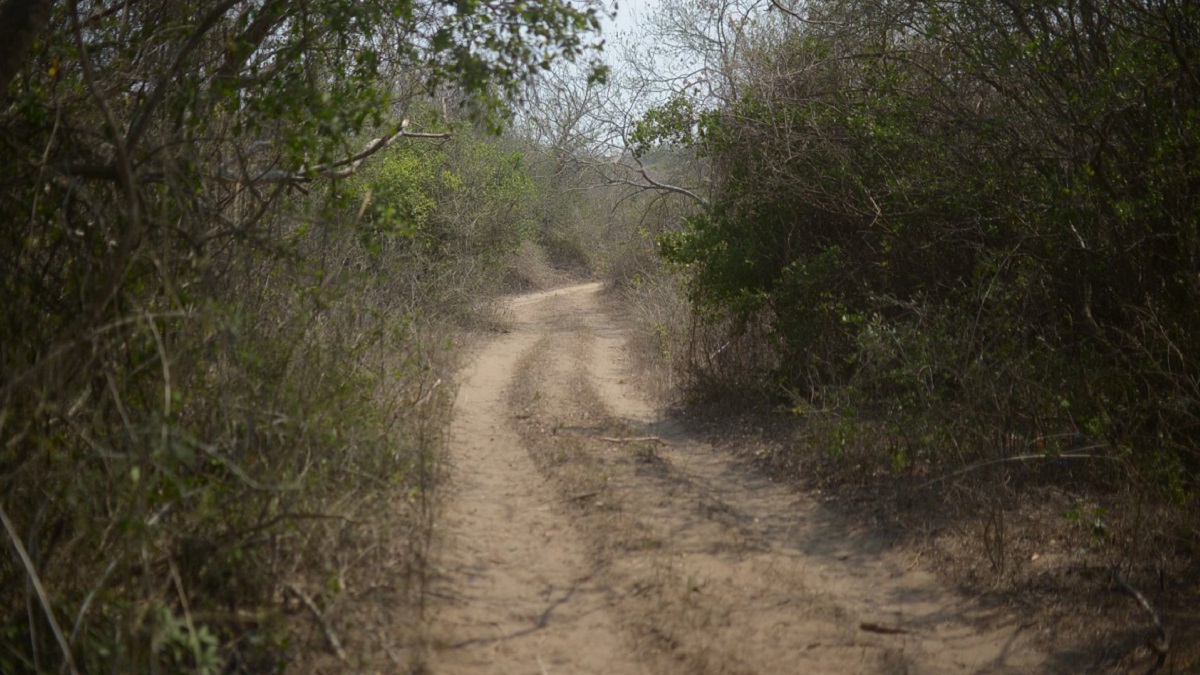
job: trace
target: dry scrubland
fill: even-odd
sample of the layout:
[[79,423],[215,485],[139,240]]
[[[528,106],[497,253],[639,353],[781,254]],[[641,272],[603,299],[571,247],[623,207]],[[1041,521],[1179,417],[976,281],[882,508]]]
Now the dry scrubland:
[[544,32],[495,45],[488,58],[508,58],[503,73],[477,54],[452,50],[454,40],[497,39],[521,8],[461,4],[455,17],[431,5],[405,13],[379,2],[211,2],[61,3],[0,2],[5,44],[0,53],[0,367],[0,671],[7,673],[179,672],[228,673],[407,668],[419,646],[432,507],[462,342],[470,332],[495,325],[492,298],[554,276],[531,242],[554,243],[553,229],[572,208],[553,194],[526,141],[495,137],[504,101],[549,56],[586,56],[589,42],[577,33],[595,23],[593,12],[553,3],[538,8]]
[[[645,114],[632,133],[633,153],[662,180],[694,188],[680,225],[659,227],[658,250],[674,274],[624,274],[623,292],[643,335],[640,354],[663,365],[658,378],[683,387],[668,397],[693,424],[713,424],[713,434],[778,477],[788,476],[888,532],[967,591],[1012,604],[1063,657],[1065,670],[1195,670],[1200,504],[1200,312],[1198,126],[1200,13],[1194,3],[1113,1],[1052,3],[824,0],[799,4],[776,2],[766,16],[736,2],[690,14],[671,4],[650,23],[664,43],[703,56],[709,88],[683,92]],[[715,31],[731,15],[738,31]]]
[[[602,580],[639,560],[662,573],[613,602],[630,614],[613,624],[632,655],[653,669],[755,670],[719,630],[738,609],[653,561],[687,542],[626,525],[656,509],[699,508],[710,544],[750,557],[781,540],[736,526],[737,488],[764,478],[805,491],[829,517],[1013,621],[1053,670],[1190,672],[1200,668],[1200,236],[1200,10],[1195,3],[1118,0],[1048,3],[837,0],[761,5],[668,3],[645,24],[652,46],[675,49],[705,66],[684,88],[627,67],[605,88],[602,68],[544,69],[561,57],[589,61],[596,9],[558,3],[412,3],[336,0],[73,2],[0,0],[0,538],[0,672],[249,672],[429,669],[447,644],[426,613],[440,578],[432,537],[450,468],[443,464],[461,359],[512,331],[498,297],[604,278],[617,325],[591,327],[599,336],[627,335],[640,395],[698,446],[728,451],[708,478],[677,480],[681,455],[652,441],[607,446],[586,434],[556,438],[561,422],[618,438],[645,431],[581,374],[539,393],[539,367],[569,371],[589,348],[568,324],[551,365],[522,362],[509,401],[555,507],[600,533],[579,546]],[[815,645],[853,645],[873,619],[852,620],[853,601]],[[883,637],[868,643],[881,670],[910,664]],[[725,502],[712,496],[718,475],[734,476]],[[627,116],[656,90],[662,105]],[[678,501],[646,501],[660,487]]]
[[1192,502],[1165,499],[1114,465],[1113,457],[1086,450],[1087,458],[1058,460],[1036,439],[996,438],[959,445],[952,456],[897,463],[898,447],[920,456],[928,452],[896,425],[853,406],[817,406],[765,381],[745,376],[772,346],[719,325],[699,324],[690,310],[679,279],[673,275],[648,273],[632,284],[619,284],[609,302],[635,326],[630,344],[642,393],[662,406],[668,418],[761,477],[793,486],[844,521],[844,532],[868,533],[904,556],[907,568],[926,569],[982,606],[1004,609],[1050,657],[1038,668],[1047,672],[1193,672],[1200,664],[1200,589],[1196,586],[1197,560],[1186,540],[1195,536]]

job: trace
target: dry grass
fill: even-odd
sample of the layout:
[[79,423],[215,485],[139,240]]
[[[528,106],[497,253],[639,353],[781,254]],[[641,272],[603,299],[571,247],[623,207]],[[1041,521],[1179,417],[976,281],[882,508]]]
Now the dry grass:
[[502,283],[502,290],[507,293],[524,293],[548,289],[569,284],[575,277],[570,271],[552,265],[544,247],[532,241],[527,240],[522,242],[517,251],[510,256],[505,268],[505,273]]
[[[319,228],[289,232],[286,252],[234,246],[189,287],[193,303],[187,312],[155,312],[156,295],[127,291],[128,318],[84,330],[87,340],[68,337],[46,352],[53,357],[14,379],[0,404],[1,459],[11,542],[23,541],[32,553],[28,567],[0,562],[0,671],[44,672],[70,652],[80,671],[256,672],[332,658],[343,667],[385,663],[391,670],[413,637],[406,629],[375,637],[376,628],[417,617],[437,457],[450,405],[451,324],[471,320],[465,305],[453,317],[421,281],[419,267],[386,277],[375,274],[379,262],[350,239]],[[33,568],[55,611],[31,613],[26,583]],[[24,339],[35,345],[41,326],[30,325]],[[54,616],[68,648],[52,637]],[[56,377],[73,363],[70,378]]]

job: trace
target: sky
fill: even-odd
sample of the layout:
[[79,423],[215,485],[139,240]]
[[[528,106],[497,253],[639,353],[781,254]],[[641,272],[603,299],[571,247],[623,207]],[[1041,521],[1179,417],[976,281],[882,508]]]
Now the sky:
[[[639,56],[652,58],[655,62],[659,62],[659,56],[645,44],[647,40],[645,29],[647,23],[662,0],[604,0],[610,11],[614,3],[618,6],[615,19],[604,18],[602,22],[601,35],[605,42],[605,61],[616,70],[622,68],[624,59],[630,58],[627,48],[632,48]],[[658,63],[660,69],[666,70],[666,63]]]
[[617,16],[615,21],[607,19],[603,20],[603,36],[610,41],[615,39],[618,34],[632,34],[638,26],[639,21],[647,18],[657,0],[616,0],[618,5]]

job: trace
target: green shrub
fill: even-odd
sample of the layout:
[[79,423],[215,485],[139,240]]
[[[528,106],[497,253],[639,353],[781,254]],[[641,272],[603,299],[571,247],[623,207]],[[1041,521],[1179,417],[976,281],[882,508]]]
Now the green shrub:
[[802,398],[818,398],[831,387],[843,389],[859,410],[918,440],[946,427],[960,443],[952,450],[930,440],[929,452],[962,461],[961,447],[988,454],[998,438],[1081,437],[1130,469],[1126,476],[1193,504],[1200,486],[1200,429],[1193,411],[1200,400],[1197,217],[1200,86],[1194,77],[1200,16],[1190,5],[1147,7],[1119,0],[1068,7],[979,3],[831,1],[810,8],[835,20],[794,26],[784,35],[768,31],[751,52],[736,96],[716,110],[702,111],[675,101],[646,116],[639,143],[683,143],[711,161],[714,179],[710,208],[662,239],[662,254],[688,278],[690,295],[702,317],[730,324],[730,336],[764,329],[773,355],[758,360],[771,370],[763,376]]

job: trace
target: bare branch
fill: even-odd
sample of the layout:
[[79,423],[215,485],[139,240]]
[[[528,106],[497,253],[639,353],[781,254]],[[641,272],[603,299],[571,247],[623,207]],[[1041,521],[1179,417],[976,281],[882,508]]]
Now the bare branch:
[[807,25],[844,26],[845,24],[841,22],[815,20],[807,18],[792,10],[785,6],[781,0],[769,0],[772,6],[796,20]]
[[298,598],[309,610],[317,620],[333,652],[339,660],[345,662],[347,657],[343,648],[327,617],[322,613],[310,596],[294,584],[288,583],[284,587]]
[[183,44],[168,68],[163,72],[131,125],[125,138],[125,146],[130,149],[135,147],[147,129],[151,118],[171,87],[176,86],[175,77],[183,67],[191,53],[201,46],[207,33],[213,29],[224,15],[242,0],[224,0],[210,11],[200,22],[189,40]]
[[413,138],[447,140],[453,136],[449,133],[424,133],[407,131],[408,121],[404,120],[398,126],[397,130],[390,135],[372,140],[365,149],[354,155],[344,159],[295,172],[276,169],[270,169],[255,176],[236,175],[224,168],[216,176],[220,181],[259,184],[281,183],[290,184],[298,184],[320,179],[338,179],[348,177],[356,173],[366,159],[386,148],[399,138]]
[[[647,190],[677,194],[687,197],[707,209],[710,205],[707,199],[700,195],[693,189],[663,182],[652,177],[642,162],[634,157],[637,167],[615,161],[605,162],[593,162],[581,161],[586,165],[600,172],[603,177],[605,186],[617,186],[622,185]],[[615,169],[617,173],[635,173],[641,180],[635,180],[608,172],[606,169]]]

